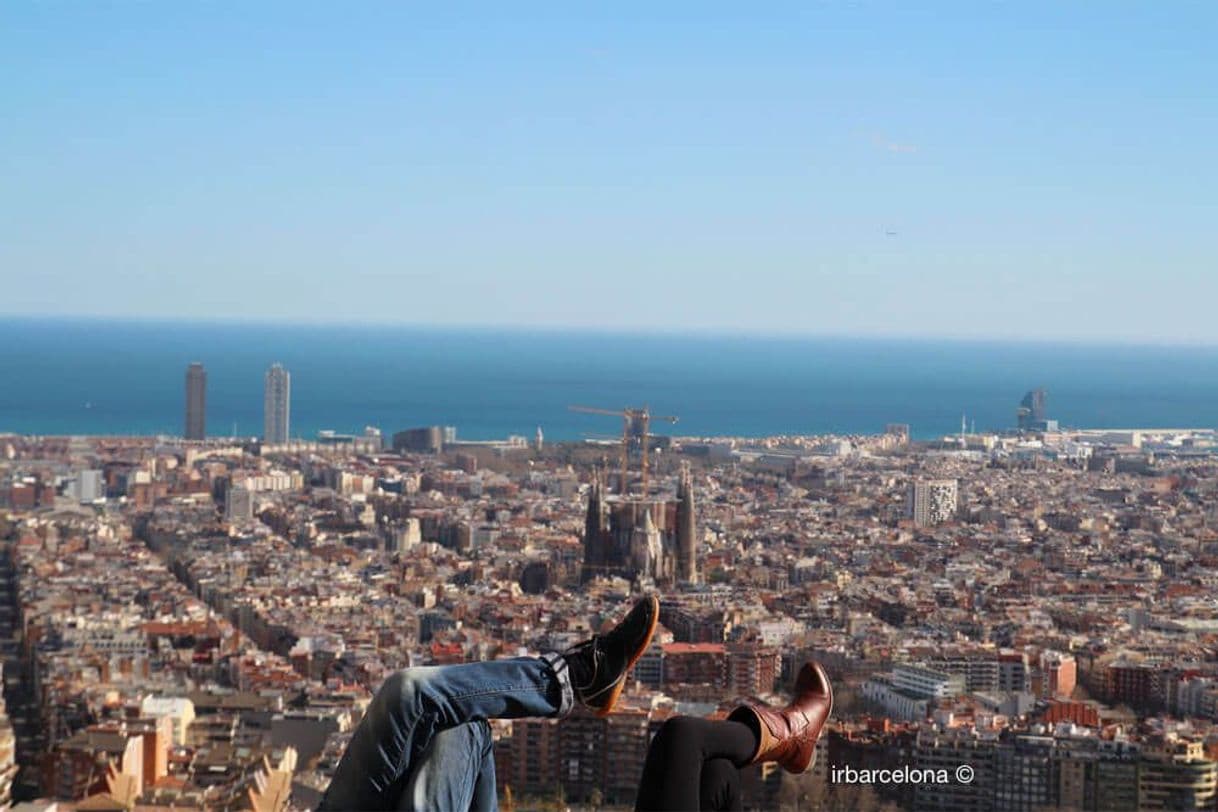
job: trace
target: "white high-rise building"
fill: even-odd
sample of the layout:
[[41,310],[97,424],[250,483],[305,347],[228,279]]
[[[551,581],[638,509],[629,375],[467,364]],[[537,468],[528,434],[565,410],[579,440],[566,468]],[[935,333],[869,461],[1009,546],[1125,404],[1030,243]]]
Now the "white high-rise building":
[[393,526],[391,530],[391,536],[388,548],[392,551],[403,552],[411,549],[421,543],[421,526],[418,518],[411,517]]
[[277,363],[269,368],[265,376],[264,403],[264,427],[263,442],[269,444],[280,444],[288,442],[290,425],[290,373],[281,365]]
[[79,502],[92,502],[105,496],[104,471],[95,469],[79,470],[69,489],[69,495],[74,496]]
[[907,513],[917,526],[930,526],[952,520],[956,515],[958,508],[957,480],[940,479],[938,480],[917,480],[911,484],[907,501]]
[[227,492],[225,503],[225,521],[236,524],[252,521],[254,504],[253,493],[245,487],[230,487]]

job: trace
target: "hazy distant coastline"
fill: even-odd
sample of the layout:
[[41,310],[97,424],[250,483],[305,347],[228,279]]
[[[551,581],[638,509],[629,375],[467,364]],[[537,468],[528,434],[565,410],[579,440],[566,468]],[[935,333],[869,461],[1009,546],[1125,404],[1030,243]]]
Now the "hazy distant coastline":
[[453,424],[466,439],[491,439],[543,429],[548,440],[570,440],[617,431],[614,421],[568,412],[568,404],[583,403],[614,408],[644,404],[682,418],[672,432],[684,435],[760,435],[879,432],[889,422],[909,423],[917,439],[959,431],[962,413],[979,430],[1010,428],[1021,393],[1037,385],[1049,390],[1051,415],[1070,427],[1218,426],[1218,348],[922,340],[727,336],[666,333],[622,334],[588,331],[128,322],[111,320],[11,319],[0,323],[0,430],[32,434],[179,434],[182,428],[183,372],[196,359],[208,366],[208,434],[258,434],[262,421],[261,379],[267,365],[281,361],[293,374],[293,434],[310,438],[320,430],[356,431],[373,424],[388,432],[410,425]]

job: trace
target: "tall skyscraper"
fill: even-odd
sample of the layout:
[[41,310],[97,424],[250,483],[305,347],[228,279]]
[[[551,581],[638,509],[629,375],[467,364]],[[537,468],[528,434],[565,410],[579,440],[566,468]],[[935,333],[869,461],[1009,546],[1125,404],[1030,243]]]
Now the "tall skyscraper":
[[205,415],[206,409],[206,372],[202,364],[198,362],[193,362],[188,366],[185,383],[185,426],[184,437],[188,440],[203,440],[206,435]]
[[290,373],[281,365],[276,363],[267,370],[265,377],[264,400],[264,428],[263,441],[268,444],[286,443],[289,437],[290,405]]
[[1047,418],[1047,392],[1043,389],[1034,389],[1026,393],[1017,411],[1017,425],[1022,430],[1038,430],[1043,428]]
[[917,480],[910,485],[907,502],[907,513],[917,526],[930,526],[949,521],[955,517],[958,509],[958,496],[957,481],[949,478],[939,480]]

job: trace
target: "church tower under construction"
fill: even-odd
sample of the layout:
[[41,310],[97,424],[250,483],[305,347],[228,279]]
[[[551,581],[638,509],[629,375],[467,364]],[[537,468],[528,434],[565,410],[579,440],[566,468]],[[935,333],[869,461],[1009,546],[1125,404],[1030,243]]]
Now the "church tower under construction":
[[618,576],[633,579],[640,577],[649,578],[659,584],[693,583],[697,581],[696,546],[696,522],[692,478],[687,467],[683,468],[678,483],[676,499],[650,499],[639,496],[606,495],[603,475],[598,471],[591,484],[584,533],[584,558],[581,581],[586,582],[600,576]]
[[698,582],[697,559],[697,539],[693,483],[689,465],[685,464],[682,468],[677,491],[677,515],[676,519],[677,539],[677,580],[684,583],[694,583]]

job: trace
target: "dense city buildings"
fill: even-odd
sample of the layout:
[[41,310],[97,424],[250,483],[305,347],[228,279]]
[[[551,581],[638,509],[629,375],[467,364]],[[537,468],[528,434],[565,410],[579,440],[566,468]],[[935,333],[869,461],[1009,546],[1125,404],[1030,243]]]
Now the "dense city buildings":
[[263,442],[270,444],[287,444],[290,434],[290,403],[291,383],[290,374],[282,365],[275,363],[265,373],[264,396],[264,421]]
[[[566,647],[598,631],[629,596],[651,590],[660,594],[660,629],[630,678],[619,714],[494,722],[496,777],[504,804],[630,806],[651,735],[674,713],[721,718],[742,696],[780,700],[801,663],[812,657],[827,665],[838,694],[816,767],[800,777],[754,766],[743,774],[748,804],[753,808],[842,810],[892,805],[913,809],[1213,809],[1218,788],[1218,446],[1214,431],[1052,432],[954,436],[922,443],[892,429],[873,436],[735,438],[674,437],[655,462],[648,487],[606,480],[603,446],[594,443],[466,442],[439,426],[399,435],[389,450],[376,431],[281,443],[157,439],[0,436],[0,614],[7,723],[0,714],[0,791],[88,808],[303,809],[315,804],[374,690],[399,668],[467,662]],[[847,770],[925,770],[924,781],[850,781]]]
[[185,401],[184,438],[188,440],[203,440],[206,436],[206,395],[207,375],[202,363],[194,362],[188,366],[185,379]]

